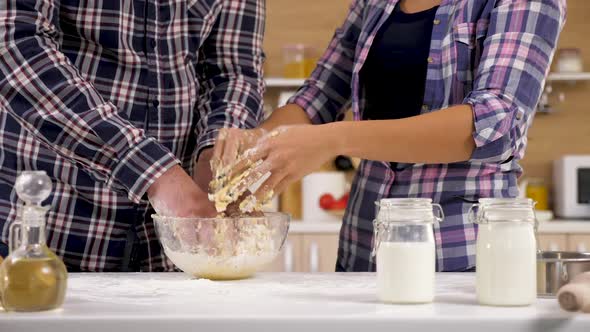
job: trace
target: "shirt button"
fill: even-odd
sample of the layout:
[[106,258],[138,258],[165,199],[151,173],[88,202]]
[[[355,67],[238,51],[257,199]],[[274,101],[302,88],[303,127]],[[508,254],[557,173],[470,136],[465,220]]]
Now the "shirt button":
[[422,110],[424,111],[428,111],[429,110],[429,106],[427,105],[422,105]]
[[433,20],[434,25],[439,25],[441,23],[440,19],[434,19],[434,22]]
[[432,57],[428,57],[427,60],[428,63],[432,64],[434,61]]
[[523,116],[521,112],[517,112],[516,117],[517,120],[521,120]]
[[152,103],[153,106],[157,108],[159,105],[159,101],[157,100],[153,100]]

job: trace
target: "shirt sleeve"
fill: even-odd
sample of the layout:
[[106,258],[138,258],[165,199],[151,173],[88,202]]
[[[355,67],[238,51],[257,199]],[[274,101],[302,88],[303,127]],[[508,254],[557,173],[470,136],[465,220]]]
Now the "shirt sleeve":
[[83,78],[77,69],[58,48],[60,0],[34,0],[28,1],[6,0],[0,7],[0,108],[13,116],[19,124],[51,150],[82,168],[99,181],[104,183],[114,190],[126,192],[132,201],[139,202],[144,194],[157,177],[177,163],[176,158],[155,140],[144,135],[143,131],[131,125],[112,103],[105,101],[91,83]]
[[354,0],[350,7],[348,15],[343,25],[337,29],[327,49],[319,61],[311,76],[292,98],[287,103],[299,105],[307,114],[314,125],[337,121],[343,119],[351,96],[351,81],[353,70],[356,46],[362,28],[365,0]]
[[565,22],[566,10],[565,0],[536,0],[526,1],[500,0],[496,5],[491,14],[488,31],[484,41],[483,51],[474,82],[474,89],[463,102],[472,106],[474,119],[475,130],[473,135],[476,147],[471,158],[472,161],[487,163],[501,163],[516,157],[522,158],[522,147],[526,142],[526,133],[530,125],[554,55],[559,35]]
[[197,155],[205,148],[213,145],[220,129],[230,127],[248,129],[256,128],[261,122],[263,117],[263,102],[262,98],[265,88],[263,77],[263,68],[264,56],[262,46],[264,35],[265,1],[255,0],[224,0],[222,4],[222,9],[207,40],[200,51],[198,76],[201,87],[198,104],[199,120],[197,127]]

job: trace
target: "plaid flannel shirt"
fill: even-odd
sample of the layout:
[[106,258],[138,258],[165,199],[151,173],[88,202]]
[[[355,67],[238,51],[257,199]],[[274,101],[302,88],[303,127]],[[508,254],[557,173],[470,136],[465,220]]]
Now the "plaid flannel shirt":
[[47,172],[54,182],[53,194],[46,203],[51,206],[47,226],[47,241],[71,270],[108,271],[120,269],[129,230],[136,234],[140,244],[136,254],[142,270],[160,271],[174,268],[160,250],[144,193],[158,176],[178,162],[191,174],[195,157],[203,148],[213,144],[218,130],[223,127],[254,128],[262,118],[262,96],[264,88],[262,77],[262,45],[265,9],[264,1],[256,0],[149,0],[145,1],[3,0],[0,4],[0,221],[1,241],[7,243],[9,225],[17,218],[18,202],[13,186],[17,175],[24,170],[42,170]]
[[[523,157],[527,143],[527,130],[531,124],[565,18],[565,0],[443,0],[436,14],[432,36],[427,75],[422,113],[432,112],[459,104],[469,104],[473,107],[475,151],[469,161],[450,164],[399,164],[397,170],[392,170],[388,163],[364,160],[357,173],[340,235],[337,271],[367,271],[375,268],[371,252],[375,211],[374,202],[386,197],[424,197],[442,205],[446,216],[444,222],[435,226],[437,271],[463,271],[475,267],[475,249],[476,227],[468,222],[466,216],[471,203],[481,197],[513,197],[518,194],[517,179],[521,172],[518,161]],[[305,109],[314,124],[318,124],[341,120],[348,106],[352,106],[355,120],[361,120],[364,107],[363,90],[359,83],[359,75],[377,32],[397,4],[399,0],[354,0],[344,25],[337,30],[328,48],[311,77],[290,101]]]

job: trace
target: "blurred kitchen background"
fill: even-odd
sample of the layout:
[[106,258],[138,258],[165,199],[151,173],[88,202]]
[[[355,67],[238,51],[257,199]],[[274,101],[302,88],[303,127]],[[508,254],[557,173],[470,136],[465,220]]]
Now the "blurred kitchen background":
[[[533,126],[528,133],[529,143],[527,153],[522,163],[525,172],[521,182],[522,194],[533,198],[538,202],[539,238],[542,250],[590,251],[590,109],[590,4],[589,0],[568,0],[568,18],[545,90]],[[358,161],[342,157],[329,164],[290,188],[274,202],[274,209],[290,213],[294,220],[283,254],[269,270],[278,271],[333,272],[336,259],[339,228],[351,178]],[[267,59],[265,66],[267,85],[265,108],[268,112],[280,105],[300,86],[309,74],[337,28],[343,21],[348,9],[348,0],[268,0],[265,48]],[[581,156],[574,158],[562,158],[569,155]]]

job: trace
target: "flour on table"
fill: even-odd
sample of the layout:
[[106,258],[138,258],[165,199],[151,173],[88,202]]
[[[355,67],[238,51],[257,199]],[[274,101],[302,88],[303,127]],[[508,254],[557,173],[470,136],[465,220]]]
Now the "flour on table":
[[[276,301],[281,302],[286,297],[290,297],[296,301],[305,301],[310,298],[318,297],[331,297],[345,289],[347,294],[354,295],[371,295],[375,293],[375,275],[368,275],[352,280],[340,277],[336,274],[330,274],[310,276],[306,275],[292,274],[282,276],[280,280],[264,278],[268,275],[261,274],[250,279],[235,281],[213,281],[205,279],[196,279],[182,273],[122,274],[110,273],[108,274],[85,274],[84,278],[80,278],[80,274],[71,274],[68,284],[67,298],[98,303],[112,303],[144,306],[184,303],[182,304],[201,303],[205,298],[208,303],[216,304],[248,302],[252,300],[270,302]],[[335,299],[335,305],[341,304],[341,299]]]

